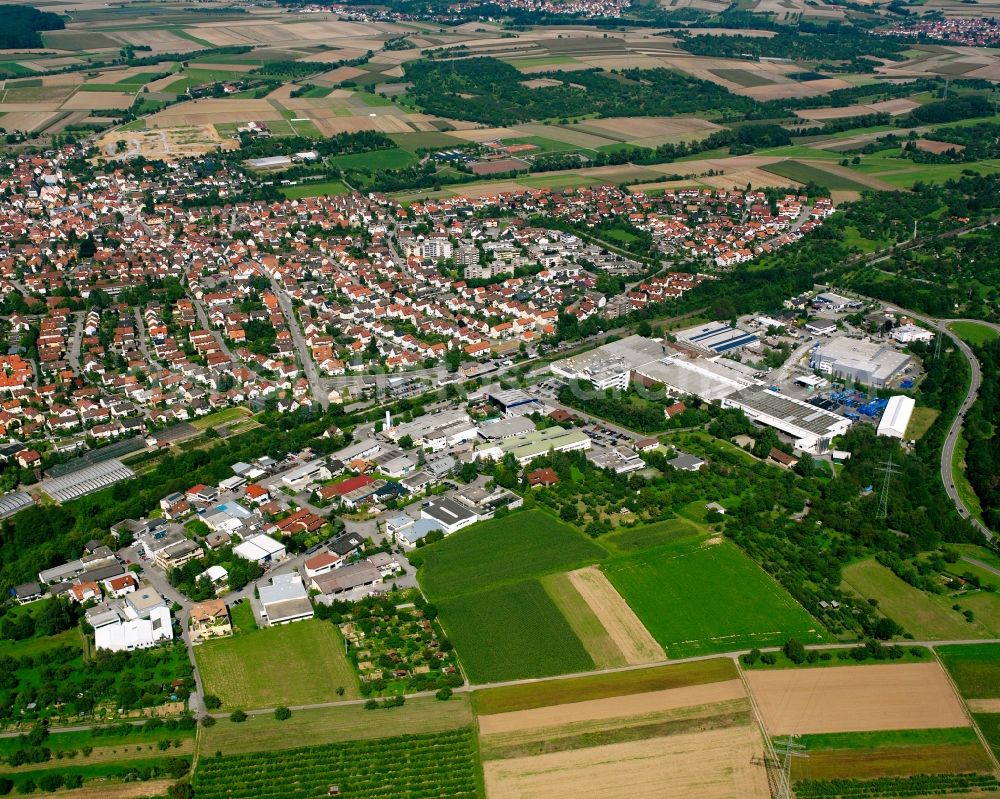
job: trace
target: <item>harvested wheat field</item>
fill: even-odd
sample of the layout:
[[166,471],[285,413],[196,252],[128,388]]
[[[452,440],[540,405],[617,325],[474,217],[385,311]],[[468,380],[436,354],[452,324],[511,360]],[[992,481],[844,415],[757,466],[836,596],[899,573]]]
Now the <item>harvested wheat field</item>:
[[66,110],[87,110],[115,108],[120,109],[130,107],[135,100],[135,94],[120,92],[94,92],[80,91],[72,95],[64,101],[62,108]]
[[734,90],[736,93],[762,101],[778,99],[811,97],[827,93],[839,89],[849,88],[853,85],[841,79],[824,79],[806,82],[797,82],[791,81],[765,86],[750,87]]
[[625,601],[597,567],[589,567],[568,573],[569,581],[597,617],[628,665],[636,665],[666,660],[666,654]]
[[600,134],[626,141],[657,137],[670,138],[677,137],[681,139],[696,138],[720,130],[720,126],[707,120],[693,117],[653,117],[631,118],[616,117],[585,122],[585,129],[592,129]]
[[512,759],[488,761],[483,765],[488,799],[549,799],[593,797],[604,799],[719,799],[765,799],[769,796],[765,768],[750,763],[752,758],[761,754],[762,748],[759,732],[751,725],[735,727]]
[[88,782],[87,786],[77,789],[60,791],[59,795],[60,799],[140,799],[144,797],[164,796],[172,784],[173,780],[154,780],[143,782],[119,783],[108,783],[98,779]]
[[479,719],[480,733],[486,735],[522,730],[548,728],[580,722],[630,717],[642,714],[688,707],[692,707],[744,698],[746,694],[741,681],[734,679],[725,681],[572,703],[489,715],[481,715]]
[[965,702],[972,713],[1000,713],[1000,698],[986,698],[984,699],[970,699]]
[[945,674],[937,663],[894,665],[873,665],[747,672],[746,677],[761,713],[768,735],[961,727],[968,726],[968,719]]

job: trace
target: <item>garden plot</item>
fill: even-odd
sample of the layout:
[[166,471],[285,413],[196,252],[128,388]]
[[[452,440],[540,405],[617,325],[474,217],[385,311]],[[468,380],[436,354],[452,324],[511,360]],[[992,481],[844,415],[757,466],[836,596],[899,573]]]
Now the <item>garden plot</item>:
[[746,678],[762,715],[768,733],[774,735],[907,729],[950,728],[968,726],[968,719],[944,672],[937,663],[918,664],[872,665],[748,672]]

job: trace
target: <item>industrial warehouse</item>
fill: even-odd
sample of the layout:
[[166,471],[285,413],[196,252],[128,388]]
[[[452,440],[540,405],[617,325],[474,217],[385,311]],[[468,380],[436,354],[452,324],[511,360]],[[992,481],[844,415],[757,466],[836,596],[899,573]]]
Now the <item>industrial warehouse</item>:
[[845,433],[855,421],[880,422],[878,433],[903,439],[914,401],[904,397],[873,399],[853,390],[821,391],[830,383],[816,372],[883,389],[911,367],[912,357],[890,345],[841,335],[815,344],[807,359],[791,361],[774,373],[780,386],[766,383],[768,370],[742,361],[757,357],[751,352],[761,344],[759,338],[731,325],[716,323],[677,332],[676,341],[654,340],[635,335],[551,364],[550,371],[559,377],[584,384],[597,391],[628,389],[629,385],[662,386],[671,396],[688,396],[742,410],[753,422],[771,427],[786,436],[798,450],[819,454],[829,450],[832,439]]
[[913,361],[910,356],[897,350],[891,345],[839,336],[818,344],[813,351],[810,364],[812,368],[854,382],[878,388],[885,387]]

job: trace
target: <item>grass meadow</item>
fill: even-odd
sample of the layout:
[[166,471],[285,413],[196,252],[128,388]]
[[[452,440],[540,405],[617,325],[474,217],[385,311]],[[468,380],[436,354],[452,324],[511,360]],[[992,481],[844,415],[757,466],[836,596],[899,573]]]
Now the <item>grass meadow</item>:
[[344,642],[333,624],[317,620],[304,620],[292,624],[267,628],[228,638],[205,642],[194,649],[206,693],[218,696],[222,701],[224,710],[266,708],[281,705],[297,705],[337,700],[337,687],[345,688],[344,699],[356,698],[360,695],[354,670],[346,656]]
[[[918,640],[949,640],[993,637],[995,628],[1000,624],[1000,615],[997,611],[997,597],[986,592],[977,592],[957,599],[943,594],[930,594],[911,586],[873,559],[869,558],[849,565],[843,569],[844,585],[865,600],[872,598],[877,599],[879,609],[887,616],[893,619]],[[952,607],[957,603],[962,609],[973,608],[976,616],[971,622]],[[960,565],[959,572],[966,568]]]
[[603,567],[608,578],[670,657],[682,657],[729,651],[756,646],[779,645],[792,636],[811,644],[829,639],[823,628],[768,575],[730,542],[724,541],[716,545],[698,546],[685,545],[667,546],[647,552],[615,559]]
[[975,346],[979,346],[990,342],[996,339],[999,335],[996,330],[986,325],[968,321],[960,321],[951,323],[948,327],[961,338],[969,344]]

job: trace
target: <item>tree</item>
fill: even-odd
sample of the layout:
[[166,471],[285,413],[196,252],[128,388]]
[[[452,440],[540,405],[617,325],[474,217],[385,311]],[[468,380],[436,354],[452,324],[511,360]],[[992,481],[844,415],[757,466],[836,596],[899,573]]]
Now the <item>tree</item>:
[[786,641],[784,648],[784,653],[786,657],[794,663],[799,664],[803,663],[806,658],[806,651],[804,645],[798,640],[793,638]]
[[222,705],[221,699],[215,695],[205,694],[203,701],[206,708],[210,710],[214,710],[219,709]]
[[651,337],[652,333],[652,328],[648,321],[642,320],[637,327],[636,331],[638,335],[646,338]]
[[875,625],[873,631],[874,637],[880,640],[888,640],[898,635],[902,634],[903,630],[895,621],[887,617],[883,617],[878,620]]
[[560,519],[570,522],[575,521],[578,517],[578,511],[576,506],[572,504],[568,504],[563,506],[560,510]]
[[449,687],[443,687],[437,691],[435,695],[438,700],[443,701],[447,701],[452,697],[453,693],[452,689]]
[[246,721],[248,717],[244,711],[240,710],[235,710],[229,717],[231,722],[238,723],[242,723]]
[[815,473],[815,461],[813,457],[810,453],[803,453],[799,459],[795,467],[795,471],[802,477],[812,477]]
[[283,721],[289,719],[292,714],[289,708],[284,706],[280,706],[275,709],[274,714],[274,718],[279,721]]
[[413,440],[411,436],[407,434],[401,437],[398,442],[400,447],[405,450],[410,450],[413,446]]

